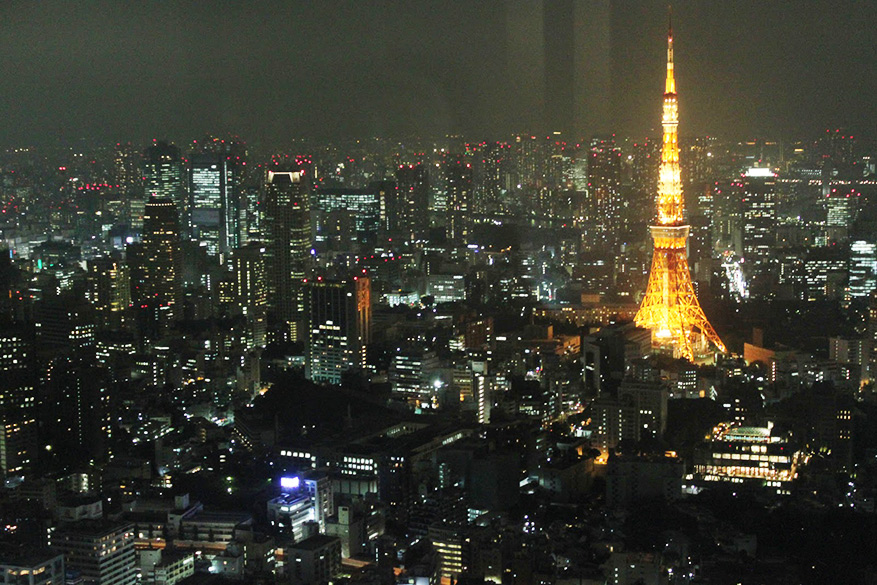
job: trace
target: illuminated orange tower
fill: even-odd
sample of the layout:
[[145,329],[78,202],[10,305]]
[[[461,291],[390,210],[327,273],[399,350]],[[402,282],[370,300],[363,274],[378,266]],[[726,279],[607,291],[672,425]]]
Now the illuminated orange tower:
[[695,354],[703,354],[710,342],[721,352],[725,352],[725,347],[709,322],[698,302],[691,279],[686,249],[690,226],[683,224],[684,203],[679,162],[678,127],[678,106],[674,73],[672,26],[668,35],[667,75],[663,104],[663,141],[657,200],[657,225],[650,227],[654,243],[654,254],[647,289],[640,308],[635,317],[635,325],[652,330],[653,347],[669,350],[676,356],[694,360]]

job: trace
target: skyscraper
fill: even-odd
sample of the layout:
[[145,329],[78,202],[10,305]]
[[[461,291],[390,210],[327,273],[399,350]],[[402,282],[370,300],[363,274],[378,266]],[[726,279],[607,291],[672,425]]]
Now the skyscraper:
[[108,370],[100,366],[93,355],[82,354],[53,362],[51,376],[46,385],[46,395],[52,407],[44,409],[41,428],[41,439],[52,442],[54,454],[72,463],[86,464],[90,461],[103,461],[111,455],[109,442],[112,436],[112,404],[113,390]]
[[380,193],[381,185],[373,184],[364,189],[341,188],[320,189],[315,193],[312,217],[315,225],[316,244],[321,252],[325,250],[346,251],[365,251],[373,249],[376,243],[380,226]]
[[234,299],[238,304],[242,314],[246,317],[250,334],[249,341],[253,346],[263,347],[266,342],[266,317],[268,294],[268,276],[265,257],[265,248],[259,242],[252,242],[234,251],[233,256]]
[[654,244],[653,260],[648,285],[640,308],[635,318],[636,325],[651,330],[653,346],[671,351],[676,356],[693,360],[696,354],[706,349],[707,341],[724,353],[725,347],[713,329],[698,303],[689,271],[686,249],[690,226],[684,224],[684,203],[679,162],[678,127],[678,107],[674,71],[672,28],[668,35],[667,74],[663,104],[663,140],[657,202],[657,225],[651,227]]
[[421,164],[399,165],[395,173],[397,191],[392,196],[387,211],[388,231],[392,234],[397,234],[407,240],[422,234],[429,228],[429,176],[427,167]]
[[31,360],[31,344],[22,331],[9,327],[4,327],[0,337],[0,472],[5,477],[22,474],[28,471],[36,461],[37,447],[36,399],[35,378]]
[[303,282],[306,276],[312,245],[311,234],[309,196],[303,171],[268,171],[265,204],[265,226],[267,265],[270,276],[269,305],[275,317],[286,324],[287,335],[292,340],[302,340],[299,324],[304,314]]
[[145,202],[143,187],[142,161],[143,157],[141,152],[130,143],[116,143],[113,162],[114,170],[113,179],[120,190],[125,206],[125,215],[128,223],[135,229],[141,229]]
[[224,258],[240,244],[240,204],[233,166],[226,155],[219,153],[203,153],[193,155],[190,164],[190,200],[192,237],[206,247],[210,255]]
[[458,160],[448,162],[446,171],[447,177],[447,235],[450,240],[465,242],[469,232],[471,221],[470,215],[473,184],[473,178],[471,164]]
[[130,272],[127,265],[117,258],[98,258],[90,261],[88,265],[89,298],[95,309],[97,326],[102,329],[115,330],[121,329],[128,319],[128,313],[131,302],[131,293]]
[[852,298],[867,298],[877,286],[877,244],[861,240],[853,241],[850,247],[849,276],[849,293]]
[[342,375],[349,371],[362,371],[366,364],[366,347],[370,338],[371,312],[371,290],[369,277],[360,276],[349,280],[341,281],[316,280],[307,284],[308,312],[308,332],[306,366],[306,377],[312,380],[337,384],[341,382]]
[[139,288],[136,300],[145,308],[155,311],[154,315],[158,321],[165,322],[178,318],[180,313],[182,293],[181,282],[181,257],[177,209],[175,203],[169,199],[153,198],[146,204],[138,270],[143,282],[135,282],[134,286]]
[[826,221],[826,236],[829,244],[848,241],[849,231],[855,215],[856,192],[844,190],[843,192],[832,191],[826,201],[827,206]]
[[597,233],[602,239],[603,244],[612,246],[616,243],[623,232],[622,220],[621,177],[621,151],[612,140],[595,139],[592,143],[588,158],[588,193],[591,211],[595,220]]
[[763,267],[769,262],[775,243],[775,224],[776,214],[775,175],[770,169],[762,168],[750,168],[744,178],[743,211],[743,228],[742,233],[743,255],[750,273]]
[[179,148],[174,145],[159,141],[152,144],[144,153],[143,169],[145,197],[148,202],[151,198],[166,199],[174,203],[178,214],[178,222],[181,233],[189,233],[189,212],[184,175],[183,163]]

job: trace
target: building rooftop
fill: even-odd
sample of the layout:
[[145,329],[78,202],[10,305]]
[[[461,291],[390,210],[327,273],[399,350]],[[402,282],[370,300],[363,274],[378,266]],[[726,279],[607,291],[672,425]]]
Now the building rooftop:
[[319,534],[310,537],[300,542],[290,545],[289,550],[301,550],[314,551],[340,540],[337,538]]
[[10,566],[31,567],[45,563],[58,557],[63,557],[63,553],[46,548],[35,548],[30,546],[9,544],[0,545],[0,565]]
[[107,519],[101,520],[92,520],[81,520],[74,522],[60,525],[57,530],[57,534],[68,534],[89,537],[99,537],[111,534],[116,534],[125,531],[133,531],[134,524],[127,522],[119,522]]

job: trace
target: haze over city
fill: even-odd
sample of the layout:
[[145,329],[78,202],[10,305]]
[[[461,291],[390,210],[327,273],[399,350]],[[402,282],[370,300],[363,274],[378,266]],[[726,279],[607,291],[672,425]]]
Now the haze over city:
[[[666,27],[666,2],[549,2],[543,15],[541,3],[517,2],[412,2],[196,2],[130,3],[6,2],[0,9],[4,25],[0,41],[5,73],[0,80],[0,142],[8,146],[92,138],[122,142],[167,136],[179,140],[209,132],[236,134],[258,142],[277,142],[293,137],[343,139],[388,136],[463,134],[486,140],[513,132],[562,132],[577,137],[610,132],[639,137],[657,132],[649,93],[660,81],[661,49],[652,40]],[[872,132],[875,116],[877,24],[873,2],[742,2],[683,1],[673,4],[675,27],[680,32],[679,84],[685,91],[683,133],[741,138],[762,135],[793,137],[814,135],[814,127],[845,127],[856,133]]]

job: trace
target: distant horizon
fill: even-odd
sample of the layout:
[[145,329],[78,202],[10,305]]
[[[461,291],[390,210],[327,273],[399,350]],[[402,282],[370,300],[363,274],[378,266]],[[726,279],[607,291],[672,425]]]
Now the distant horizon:
[[[538,139],[555,140],[573,146],[584,146],[591,140],[611,138],[620,144],[629,141],[660,139],[661,134],[659,129],[655,134],[637,136],[599,133],[586,137],[567,138],[563,135],[556,136],[527,132],[511,133],[500,136],[485,137],[456,134],[440,136],[412,135],[326,138],[302,136],[270,141],[233,134],[215,134],[216,138],[233,142],[237,138],[244,145],[268,149],[286,148],[298,143],[307,147],[320,146],[349,146],[355,143],[366,144],[372,142],[381,142],[391,144],[403,144],[407,141],[429,142],[436,145],[443,141],[462,140],[467,144],[490,143],[509,143],[517,136],[529,136]],[[133,139],[104,139],[83,136],[74,140],[57,139],[53,142],[21,144],[0,145],[0,153],[11,154],[18,150],[30,149],[51,151],[61,149],[72,149],[84,143],[88,148],[99,148],[126,145],[144,149],[154,142],[163,142],[187,150],[204,140],[189,137],[175,138],[169,136],[139,140]],[[816,141],[832,129],[825,128],[811,133],[806,136],[777,136],[767,135],[728,137],[718,134],[699,134],[680,132],[680,140],[713,138],[724,144],[740,144],[750,141],[791,144]],[[877,147],[877,135],[860,134],[845,128],[834,129],[856,140],[860,147],[869,148]]]

